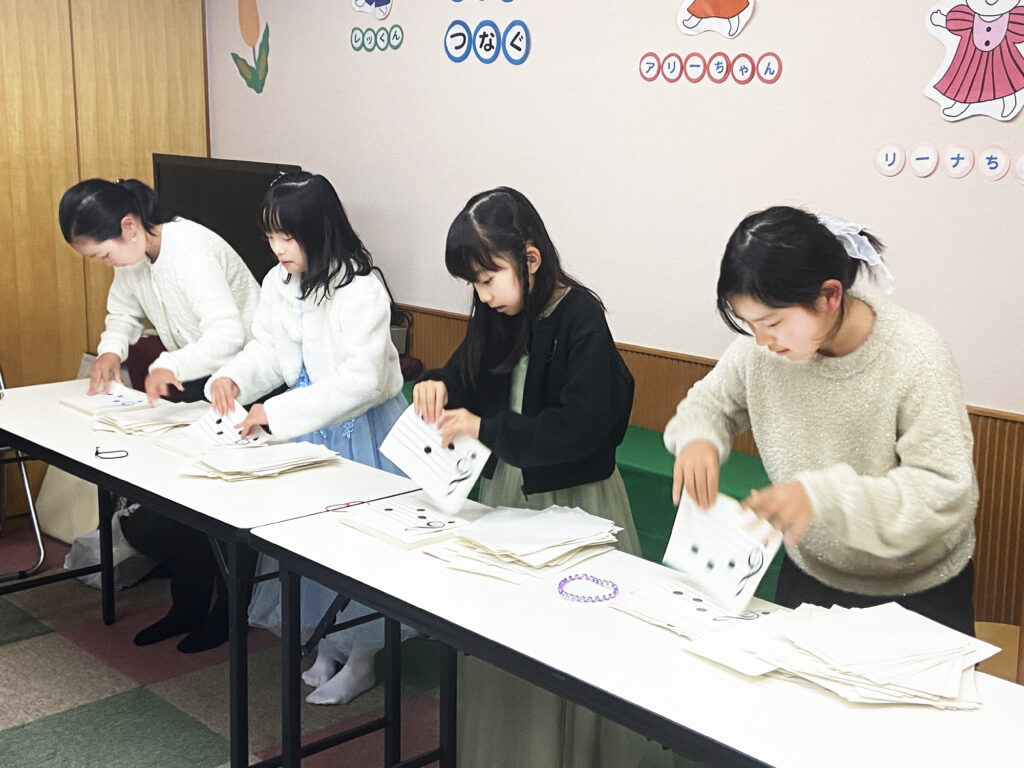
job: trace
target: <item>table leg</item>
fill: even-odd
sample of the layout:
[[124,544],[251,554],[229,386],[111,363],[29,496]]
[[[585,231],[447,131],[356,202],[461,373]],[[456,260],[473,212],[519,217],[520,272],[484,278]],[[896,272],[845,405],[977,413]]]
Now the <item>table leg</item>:
[[301,761],[301,721],[300,686],[301,652],[300,627],[300,576],[279,564],[279,578],[281,583],[282,621],[282,768],[299,768]]
[[100,542],[101,605],[103,623],[110,626],[115,620],[114,593],[112,523],[115,504],[115,498],[111,492],[97,486],[97,494]]
[[248,628],[247,613],[248,605],[246,585],[246,569],[243,564],[246,546],[236,541],[228,541],[227,546],[227,567],[226,582],[228,593],[229,621],[229,673],[230,763],[233,768],[245,768],[249,765],[248,752],[248,656],[247,636]]
[[458,652],[454,647],[441,643],[440,668],[439,701],[440,712],[439,719],[439,741],[441,749],[441,757],[438,768],[454,768],[456,764]]
[[402,682],[401,659],[401,624],[392,618],[384,618],[385,638],[385,735],[384,762],[385,768],[397,765],[401,760],[401,694]]

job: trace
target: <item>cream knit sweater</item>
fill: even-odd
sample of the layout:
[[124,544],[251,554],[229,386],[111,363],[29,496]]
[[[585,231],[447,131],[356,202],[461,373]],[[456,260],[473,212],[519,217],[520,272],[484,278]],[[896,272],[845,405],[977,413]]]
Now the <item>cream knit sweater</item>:
[[724,462],[733,437],[750,426],[768,475],[775,484],[797,479],[805,487],[815,515],[804,538],[786,551],[801,569],[833,588],[868,595],[899,595],[921,591],[945,582],[957,574],[972,556],[975,539],[973,524],[978,494],[972,458],[973,436],[962,398],[959,374],[947,348],[930,324],[914,313],[879,300],[861,297],[875,309],[875,326],[865,343],[851,354],[834,358],[817,355],[803,361],[791,362],[757,346],[750,337],[736,338],[710,374],[694,385],[665,429],[665,446],[674,454],[695,438],[712,441]]
[[219,235],[192,221],[178,218],[162,225],[160,254],[154,264],[145,259],[134,265],[116,268],[108,295],[106,324],[98,346],[98,354],[116,353],[122,361],[127,357],[128,347],[139,339],[148,318],[166,349],[149,367],[169,369],[181,382],[205,377],[237,353],[251,336],[250,328],[259,297],[259,285],[237,253]]

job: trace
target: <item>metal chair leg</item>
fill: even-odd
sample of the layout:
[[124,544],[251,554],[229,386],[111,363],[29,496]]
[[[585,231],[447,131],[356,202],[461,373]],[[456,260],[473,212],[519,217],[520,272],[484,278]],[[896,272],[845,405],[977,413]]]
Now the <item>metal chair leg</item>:
[[[37,514],[32,496],[25,464],[29,457],[24,456],[20,451],[15,451],[15,459],[13,463],[17,463],[20,473],[23,487],[39,555],[36,563],[29,569],[0,574],[0,582],[24,579],[30,576],[40,569],[45,558],[45,550]],[[0,465],[0,472],[5,480],[0,487],[0,529],[2,527],[5,516],[5,498],[2,494],[6,491],[6,462]]]

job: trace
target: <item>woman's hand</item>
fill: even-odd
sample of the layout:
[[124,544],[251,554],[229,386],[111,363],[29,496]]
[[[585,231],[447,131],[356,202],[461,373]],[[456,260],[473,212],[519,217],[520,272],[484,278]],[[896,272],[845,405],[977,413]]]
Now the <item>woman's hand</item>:
[[220,377],[212,382],[210,386],[210,399],[212,406],[217,413],[221,415],[225,415],[231,411],[240,392],[238,385],[231,379],[227,377]]
[[478,439],[481,418],[466,409],[443,410],[437,421],[437,427],[441,432],[441,446],[449,446],[458,435],[466,435]]
[[98,356],[90,368],[90,385],[86,395],[94,395],[108,392],[110,380],[122,383],[120,371],[121,367],[121,358],[115,353],[108,352]]
[[786,543],[795,544],[803,537],[813,518],[813,508],[802,484],[798,480],[771,486],[759,491],[752,491],[750,496],[741,504],[755,513],[758,517],[767,521],[775,528],[783,533]]
[[145,380],[145,392],[150,403],[154,403],[157,399],[168,396],[169,391],[169,387],[173,386],[180,391],[183,391],[183,385],[169,369],[159,368],[155,368],[150,371]]
[[236,429],[241,428],[240,438],[244,438],[248,436],[256,426],[267,425],[267,419],[263,404],[258,403],[251,406],[245,419],[238,424],[234,425]]
[[440,418],[448,400],[447,386],[443,382],[435,380],[426,380],[415,384],[413,391],[413,404],[416,412],[426,423],[435,423]]
[[716,502],[719,476],[719,455],[716,447],[708,440],[696,440],[686,444],[679,452],[674,463],[672,496],[674,504],[678,505],[681,500],[683,488],[701,508],[708,508]]

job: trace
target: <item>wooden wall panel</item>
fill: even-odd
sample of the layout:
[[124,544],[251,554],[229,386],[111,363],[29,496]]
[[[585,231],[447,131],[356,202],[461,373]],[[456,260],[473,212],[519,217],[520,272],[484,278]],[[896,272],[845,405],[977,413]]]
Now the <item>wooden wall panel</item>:
[[[977,620],[1020,624],[1024,594],[1024,416],[968,407],[975,439],[974,457],[979,481],[980,498],[976,524],[978,542],[975,558],[976,576],[975,595]],[[658,430],[663,429],[682,396],[713,367],[716,361],[628,345],[618,345],[637,382],[631,424]],[[409,353],[423,360],[428,369],[443,364],[464,335],[466,318],[456,314],[406,307],[415,317]],[[733,448],[756,456],[758,451],[748,430],[736,438]]]
[[[83,258],[67,249],[56,225],[56,208],[63,191],[77,180],[77,160],[74,93],[72,83],[71,35],[66,0],[0,0],[0,202],[0,231],[3,243],[0,255],[0,361],[7,386],[21,386],[69,378],[75,374],[86,337]],[[6,472],[8,511],[13,515],[26,510],[17,470],[11,464],[0,470]],[[36,463],[29,464],[33,485],[37,488],[44,467]]]
[[[206,156],[208,152],[208,137],[203,0],[70,0],[78,109],[80,168],[81,178],[135,177],[151,185],[153,152]],[[88,263],[86,275],[88,346],[94,351],[103,327],[106,296],[113,270],[98,263]]]

